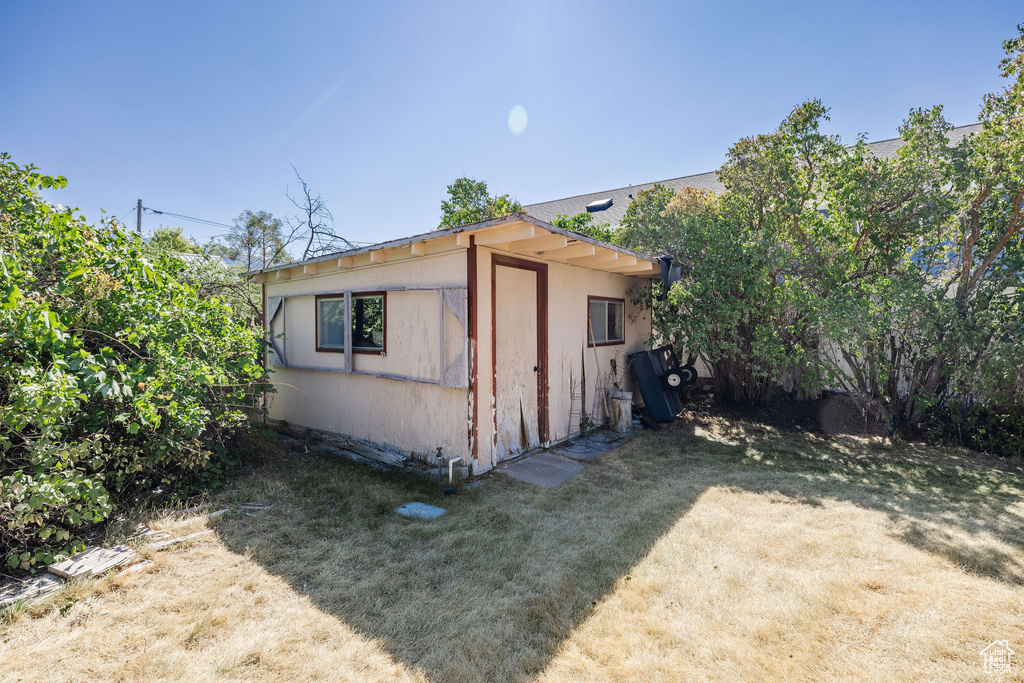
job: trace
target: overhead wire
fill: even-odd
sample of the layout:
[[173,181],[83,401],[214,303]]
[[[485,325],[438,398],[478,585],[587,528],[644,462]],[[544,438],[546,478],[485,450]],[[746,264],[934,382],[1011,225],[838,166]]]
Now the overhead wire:
[[201,224],[230,229],[235,226],[214,221],[188,216],[167,211],[156,210],[149,207],[143,207],[143,210],[153,214],[172,216],[184,220],[186,220]]
[[[171,212],[158,210],[143,206],[143,211],[151,214],[164,215],[186,220],[205,225],[230,229],[236,226],[205,219],[197,218]],[[370,246],[375,243],[369,242],[361,242],[345,240],[354,247]],[[344,239],[339,236],[338,239]],[[134,206],[132,210],[136,210]]]

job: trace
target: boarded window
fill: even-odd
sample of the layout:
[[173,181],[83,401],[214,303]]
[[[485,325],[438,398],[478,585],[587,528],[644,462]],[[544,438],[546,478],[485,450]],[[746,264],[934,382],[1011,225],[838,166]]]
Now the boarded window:
[[588,337],[590,346],[612,345],[624,343],[624,300],[604,297],[588,297],[589,329]]
[[386,349],[386,292],[374,292],[372,293],[361,293],[352,295],[352,346],[354,352],[373,353],[383,353]]
[[317,318],[317,351],[344,351],[345,345],[345,300],[343,296],[331,296],[329,297],[317,297],[316,302],[317,308],[316,312]]

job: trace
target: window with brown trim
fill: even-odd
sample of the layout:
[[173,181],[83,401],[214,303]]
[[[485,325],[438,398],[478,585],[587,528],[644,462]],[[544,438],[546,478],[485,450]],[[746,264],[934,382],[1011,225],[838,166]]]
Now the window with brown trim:
[[316,329],[317,351],[334,352],[345,352],[345,299],[343,295],[318,295],[316,299]]
[[386,353],[386,292],[363,292],[352,294],[352,347],[354,353]]
[[624,299],[592,296],[588,296],[588,346],[598,346],[624,344]]

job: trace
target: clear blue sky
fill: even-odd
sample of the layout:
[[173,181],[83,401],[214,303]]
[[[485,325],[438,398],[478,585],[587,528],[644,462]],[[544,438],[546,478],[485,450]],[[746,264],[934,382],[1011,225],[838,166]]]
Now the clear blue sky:
[[[286,188],[296,189],[291,164],[329,200],[339,232],[354,241],[375,242],[429,230],[436,225],[446,186],[461,174],[487,181],[492,192],[511,194],[525,204],[716,169],[738,137],[771,130],[801,100],[820,97],[832,110],[831,130],[852,141],[859,132],[874,140],[890,138],[911,107],[944,104],[947,116],[958,125],[974,122],[983,95],[1002,86],[997,72],[1002,40],[1013,36],[1024,6],[1017,2],[626,2],[289,2],[4,2],[0,3],[0,150],[69,179],[69,187],[47,196],[98,220],[100,208],[125,217],[140,197],[150,207],[227,223],[245,209],[289,213]],[[179,225],[202,242],[219,229],[145,215],[146,231],[163,224]],[[527,128],[517,136],[509,130],[508,113],[517,104],[528,112]]]

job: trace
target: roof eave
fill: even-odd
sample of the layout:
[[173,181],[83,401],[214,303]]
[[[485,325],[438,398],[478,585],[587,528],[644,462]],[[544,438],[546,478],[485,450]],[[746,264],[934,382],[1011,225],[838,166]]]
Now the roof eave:
[[404,246],[409,244],[441,238],[468,232],[474,232],[517,222],[523,222],[533,225],[549,232],[606,249],[613,250],[620,253],[657,264],[657,257],[638,252],[547,223],[524,212],[520,212],[496,218],[443,230],[438,230],[358,248],[329,254],[303,260],[248,271],[244,274],[248,278],[255,276],[347,257]]

